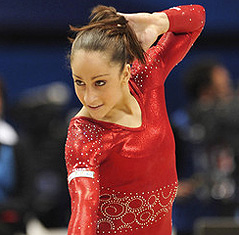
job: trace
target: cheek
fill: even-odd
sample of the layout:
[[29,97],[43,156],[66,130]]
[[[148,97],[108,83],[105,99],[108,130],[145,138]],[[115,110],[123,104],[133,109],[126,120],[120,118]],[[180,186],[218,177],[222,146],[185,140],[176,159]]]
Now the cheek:
[[75,93],[78,98],[81,102],[83,102],[83,98],[84,96],[83,92],[79,87],[75,86],[74,89],[75,89]]
[[105,95],[105,99],[108,99],[108,102],[113,103],[117,102],[121,97],[122,95],[121,89],[120,88],[115,86],[116,87],[110,87],[112,88],[107,90],[109,91],[105,92],[104,97]]

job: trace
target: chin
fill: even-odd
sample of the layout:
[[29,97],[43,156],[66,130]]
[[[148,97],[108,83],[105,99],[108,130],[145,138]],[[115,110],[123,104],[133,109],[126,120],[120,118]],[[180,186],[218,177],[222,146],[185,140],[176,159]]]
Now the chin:
[[107,107],[108,108],[104,107],[102,107],[98,110],[94,110],[88,109],[88,111],[90,115],[93,119],[98,120],[105,121],[103,120],[107,119],[107,115],[108,115],[111,109]]

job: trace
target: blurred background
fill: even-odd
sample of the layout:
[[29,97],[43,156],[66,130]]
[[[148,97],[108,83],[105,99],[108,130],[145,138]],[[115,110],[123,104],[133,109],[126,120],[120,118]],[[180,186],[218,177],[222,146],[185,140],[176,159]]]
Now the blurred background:
[[221,234],[231,234],[238,232],[239,212],[238,178],[239,114],[238,91],[239,73],[239,19],[238,15],[239,1],[231,0],[182,0],[177,1],[165,0],[130,0],[124,1],[108,0],[50,0],[14,0],[10,1],[0,0],[0,7],[0,164],[0,235],[25,234],[32,235],[65,234],[70,212],[69,196],[67,191],[66,174],[64,163],[64,146],[69,120],[81,106],[74,93],[67,55],[71,46],[66,37],[70,36],[69,24],[79,26],[87,23],[91,8],[98,4],[112,5],[120,12],[149,12],[160,11],[177,5],[188,4],[202,4],[207,10],[207,19],[205,29],[186,57],[170,74],[166,83],[166,97],[168,110],[175,134],[177,149],[177,167],[180,185],[174,209],[173,220],[175,231],[178,235],[213,234],[214,228],[220,227]]

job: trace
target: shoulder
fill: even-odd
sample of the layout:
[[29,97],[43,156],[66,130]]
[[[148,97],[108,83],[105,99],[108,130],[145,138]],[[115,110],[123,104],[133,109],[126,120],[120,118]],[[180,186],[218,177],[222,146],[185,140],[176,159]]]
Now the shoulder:
[[85,117],[90,117],[90,116],[86,108],[83,106],[79,112],[74,116],[77,117],[82,117],[80,116]]
[[65,148],[65,154],[66,162],[68,169],[74,167],[98,167],[108,154],[112,143],[111,133],[107,130],[84,117],[74,117],[70,122],[68,130]]
[[136,59],[133,64],[131,70],[132,77],[131,80],[139,87],[142,92],[149,88],[155,88],[159,86],[162,86],[164,82],[164,65],[163,61],[161,57],[161,47],[157,45],[152,47],[147,51],[146,60],[146,64],[140,64]]
[[71,119],[68,130],[67,141],[72,140],[77,141],[84,140],[83,144],[84,143],[86,142],[84,141],[91,142],[98,140],[99,141],[102,137],[103,134],[105,130],[103,127],[101,127],[88,119],[87,117],[83,116],[78,116],[76,115],[75,117]]

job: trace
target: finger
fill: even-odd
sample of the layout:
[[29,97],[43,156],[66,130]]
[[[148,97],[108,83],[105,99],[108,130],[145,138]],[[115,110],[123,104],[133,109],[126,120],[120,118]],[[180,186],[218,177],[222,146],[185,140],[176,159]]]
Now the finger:
[[128,20],[132,18],[132,14],[127,13],[129,14],[125,13],[117,12],[117,15],[124,16],[127,20],[128,18]]
[[118,15],[126,17],[128,14],[117,12],[117,16]]

